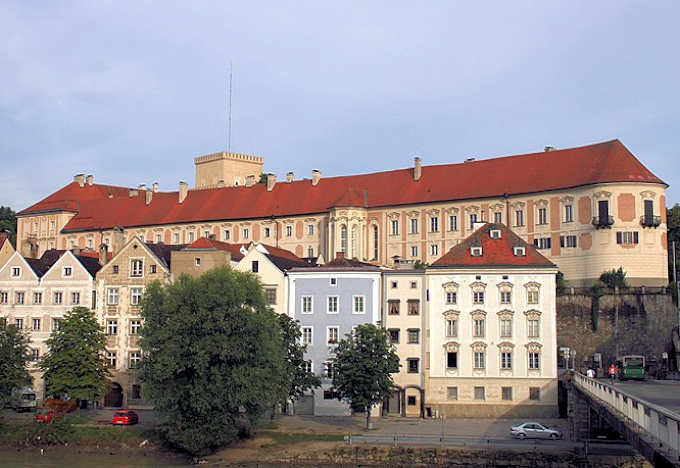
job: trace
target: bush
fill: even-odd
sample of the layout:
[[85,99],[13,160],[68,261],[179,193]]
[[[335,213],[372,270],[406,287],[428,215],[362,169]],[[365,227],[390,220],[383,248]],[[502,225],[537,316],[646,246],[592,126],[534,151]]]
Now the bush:
[[622,288],[628,286],[626,278],[626,274],[625,270],[621,266],[617,269],[613,269],[602,273],[600,277],[600,281],[606,285],[606,287],[612,288],[618,287]]
[[75,400],[46,399],[44,405],[44,407],[49,410],[53,410],[60,413],[68,413],[73,411],[77,408],[77,404]]

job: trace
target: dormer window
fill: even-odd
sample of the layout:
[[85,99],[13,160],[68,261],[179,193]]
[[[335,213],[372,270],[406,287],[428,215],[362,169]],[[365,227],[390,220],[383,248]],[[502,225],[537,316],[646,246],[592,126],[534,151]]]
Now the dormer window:
[[490,238],[495,239],[500,239],[501,237],[501,231],[497,229],[494,229],[490,230]]
[[481,257],[482,255],[482,247],[480,246],[474,246],[470,248],[470,252],[471,256],[476,257]]
[[514,255],[518,257],[522,257],[526,256],[526,251],[525,247],[521,246],[515,246],[513,249],[513,251]]
[[72,275],[72,267],[68,266],[67,266],[63,268],[63,277],[71,277]]

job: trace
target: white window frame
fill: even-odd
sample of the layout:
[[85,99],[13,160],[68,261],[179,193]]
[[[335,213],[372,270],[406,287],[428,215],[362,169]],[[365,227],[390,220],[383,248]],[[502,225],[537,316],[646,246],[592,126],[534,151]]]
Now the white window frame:
[[416,245],[412,245],[411,248],[411,256],[414,257],[418,257],[418,247]]
[[314,224],[308,224],[308,230],[307,234],[310,236],[313,236],[314,234]]
[[500,332],[500,337],[503,338],[511,338],[513,333],[513,323],[512,319],[510,319],[504,318],[506,319],[501,319],[499,324]]
[[548,223],[547,208],[543,207],[539,207],[537,211],[537,225],[547,225]]
[[512,352],[510,351],[502,351],[499,356],[500,362],[500,368],[503,370],[512,370]]
[[[131,287],[130,290],[130,305],[133,306],[138,306],[142,303],[141,302],[144,292],[144,288],[140,287]],[[139,292],[139,294],[135,294],[135,292]],[[136,302],[135,301],[135,297],[136,299],[137,297]]]
[[78,305],[81,303],[80,300],[80,292],[78,291],[74,291],[72,292],[71,293],[71,304],[74,305]]
[[[314,309],[313,305],[314,301],[314,297],[310,295],[304,295],[302,296],[301,297],[301,314],[312,314]],[[305,304],[306,300],[309,300],[309,311],[305,311]]]
[[[305,326],[301,327],[301,333],[300,338],[301,340],[301,344],[307,346],[312,346],[313,344],[313,329],[315,329],[311,326]],[[309,339],[307,340],[306,341],[305,334],[306,331],[310,332],[309,333]]]
[[456,231],[458,230],[457,225],[457,215],[450,215],[449,218],[449,231]]
[[69,278],[73,277],[73,270],[72,266],[64,266],[62,269],[62,277],[65,278]]
[[140,334],[140,332],[142,325],[141,320],[137,319],[131,319],[129,323],[130,325],[130,335],[136,336]]
[[[340,341],[340,337],[339,326],[327,326],[326,329],[326,341],[327,345],[332,346],[336,345]],[[331,341],[333,338],[334,342],[332,344]],[[333,335],[335,335],[334,339]]]
[[[130,258],[130,263],[129,278],[144,278],[144,258]],[[142,266],[138,268],[139,264]]]
[[458,319],[452,318],[450,319],[446,319],[445,322],[445,331],[446,337],[457,337],[458,335]]
[[540,370],[540,352],[529,352],[528,355],[528,369],[531,370]]
[[564,212],[565,214],[564,222],[566,223],[570,223],[574,221],[573,212],[573,206],[572,204],[568,204],[564,206],[565,210]]
[[11,268],[11,277],[15,278],[20,277],[21,277],[22,269],[22,268],[18,266],[15,266]]
[[[352,298],[352,313],[355,314],[365,314],[366,312],[366,297],[363,295],[353,295]],[[359,300],[361,307],[360,306],[361,311],[357,309],[358,302]]]
[[131,369],[138,369],[141,362],[141,353],[138,351],[130,351],[129,354],[129,359],[128,368]]
[[473,353],[473,369],[479,370],[481,369],[485,369],[486,367],[486,352],[484,351],[476,351],[474,352]]
[[248,239],[249,237],[249,228],[244,228],[243,227],[242,232],[243,239]]
[[292,235],[293,229],[291,225],[287,225],[286,228],[286,237],[292,237]]
[[540,336],[540,319],[529,319],[527,322],[527,337],[530,338],[539,338]]
[[436,256],[439,254],[438,251],[438,244],[431,244],[431,254],[432,256]]
[[430,231],[431,233],[435,233],[439,232],[439,217],[433,215],[430,219]]
[[118,319],[107,319],[106,326],[106,334],[110,336],[116,336],[118,333]]
[[[339,296],[337,295],[328,295],[326,298],[326,312],[329,314],[338,314],[340,309],[339,305]],[[335,311],[331,311],[331,304],[333,297],[335,300]]]
[[394,236],[398,236],[399,234],[399,221],[397,220],[391,220],[390,227],[390,235]]
[[[42,304],[42,291],[34,291],[33,294],[33,304]],[[37,302],[36,300],[37,298]]]
[[110,306],[114,306],[118,305],[119,301],[119,288],[115,287],[110,287],[106,289],[106,304]]
[[473,304],[478,305],[483,305],[485,302],[485,291],[473,291]]
[[[63,305],[63,291],[54,291],[53,294],[53,301],[54,305]],[[59,298],[59,300],[56,299]]]

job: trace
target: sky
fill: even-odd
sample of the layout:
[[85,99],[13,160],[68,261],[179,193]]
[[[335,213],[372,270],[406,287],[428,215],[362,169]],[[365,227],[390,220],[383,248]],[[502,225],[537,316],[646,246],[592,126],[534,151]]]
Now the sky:
[[428,165],[541,151],[545,145],[566,148],[618,138],[655,174],[668,183],[667,204],[680,203],[680,144],[680,27],[680,1],[514,1],[510,2],[304,1],[116,1],[52,2],[4,0],[0,7],[0,204],[21,210],[70,182],[76,173],[95,174],[95,182],[134,187],[159,181],[161,190],[176,190],[181,179],[194,184],[193,157],[227,149],[228,91],[230,63],[232,71],[232,151],[265,157],[265,171],[276,173],[281,181],[291,169],[297,178],[310,177],[313,168],[332,176],[410,167],[416,154]]

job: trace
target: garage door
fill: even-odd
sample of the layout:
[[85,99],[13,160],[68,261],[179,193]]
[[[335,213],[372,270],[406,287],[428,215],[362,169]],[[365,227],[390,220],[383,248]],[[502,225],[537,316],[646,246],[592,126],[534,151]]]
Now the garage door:
[[295,401],[295,415],[301,415],[314,416],[314,395],[307,395]]

